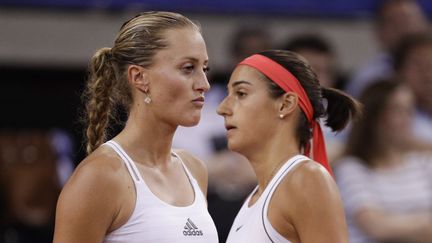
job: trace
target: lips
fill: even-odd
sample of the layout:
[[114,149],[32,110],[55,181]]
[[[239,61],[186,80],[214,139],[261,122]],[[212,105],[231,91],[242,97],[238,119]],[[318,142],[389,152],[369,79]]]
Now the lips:
[[225,127],[227,131],[231,130],[236,128],[236,127],[232,125],[226,124]]
[[201,96],[197,98],[191,101],[195,102],[204,102],[205,100],[206,99],[202,96]]
[[237,127],[234,126],[230,124],[225,124],[226,131],[226,135],[228,140],[233,136],[237,128]]
[[197,98],[192,100],[192,102],[196,107],[201,108],[204,106],[204,102],[205,100],[204,96],[201,96]]

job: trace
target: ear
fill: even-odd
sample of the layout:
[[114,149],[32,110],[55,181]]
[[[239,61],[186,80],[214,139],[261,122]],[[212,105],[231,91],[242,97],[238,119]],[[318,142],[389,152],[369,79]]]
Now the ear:
[[146,69],[140,66],[136,65],[129,65],[127,72],[128,78],[128,80],[132,86],[141,91],[145,93],[147,93],[149,89],[149,84],[148,73]]
[[279,106],[278,108],[279,116],[282,118],[291,114],[297,109],[298,105],[298,96],[296,93],[292,92],[287,92],[281,97],[280,98]]

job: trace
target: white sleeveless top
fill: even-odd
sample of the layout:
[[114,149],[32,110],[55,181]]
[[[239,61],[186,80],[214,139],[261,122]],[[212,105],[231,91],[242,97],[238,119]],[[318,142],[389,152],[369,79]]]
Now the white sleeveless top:
[[118,155],[122,158],[134,182],[136,193],[136,198],[135,207],[132,214],[126,223],[119,228],[108,234],[104,239],[104,243],[145,243],[149,242],[154,243],[200,243],[204,242],[213,243],[218,243],[218,237],[215,225],[207,210],[207,206],[206,199],[197,182],[193,177],[179,156],[173,152],[172,153],[180,160],[193,188],[194,194],[194,200],[192,204],[188,206],[180,207],[171,205],[163,201],[153,194],[145,183],[133,161],[117,143],[111,140],[104,144],[113,148]]
[[285,176],[296,165],[306,160],[311,160],[307,157],[302,155],[296,155],[287,161],[270,181],[263,192],[255,203],[250,208],[248,205],[253,194],[257,191],[258,187],[256,187],[246,200],[235,219],[230,231],[226,243],[247,243],[251,242],[268,243],[291,243],[275,230],[268,219],[268,206],[274,192],[279,184]]

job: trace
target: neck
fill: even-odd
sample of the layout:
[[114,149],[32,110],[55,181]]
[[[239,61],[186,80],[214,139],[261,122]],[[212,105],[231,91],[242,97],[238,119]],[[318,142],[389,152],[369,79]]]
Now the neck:
[[142,108],[138,106],[136,109],[132,109],[124,129],[114,138],[117,141],[123,146],[134,160],[138,163],[146,164],[150,166],[159,166],[171,162],[171,153],[172,141],[176,127],[162,122],[154,117],[150,112],[144,112]]
[[257,192],[261,193],[266,187],[270,181],[287,160],[300,153],[300,151],[297,147],[297,141],[289,141],[288,142],[286,138],[282,139],[275,139],[265,144],[260,144],[258,149],[252,149],[247,153],[244,154],[250,162],[254,170],[257,177],[259,187]]

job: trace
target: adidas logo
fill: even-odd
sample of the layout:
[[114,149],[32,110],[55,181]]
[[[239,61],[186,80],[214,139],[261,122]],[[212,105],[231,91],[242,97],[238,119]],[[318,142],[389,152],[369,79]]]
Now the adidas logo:
[[184,230],[183,232],[184,236],[202,236],[203,234],[204,233],[200,230],[198,230],[198,227],[192,222],[190,218],[188,218],[185,227],[184,225]]

